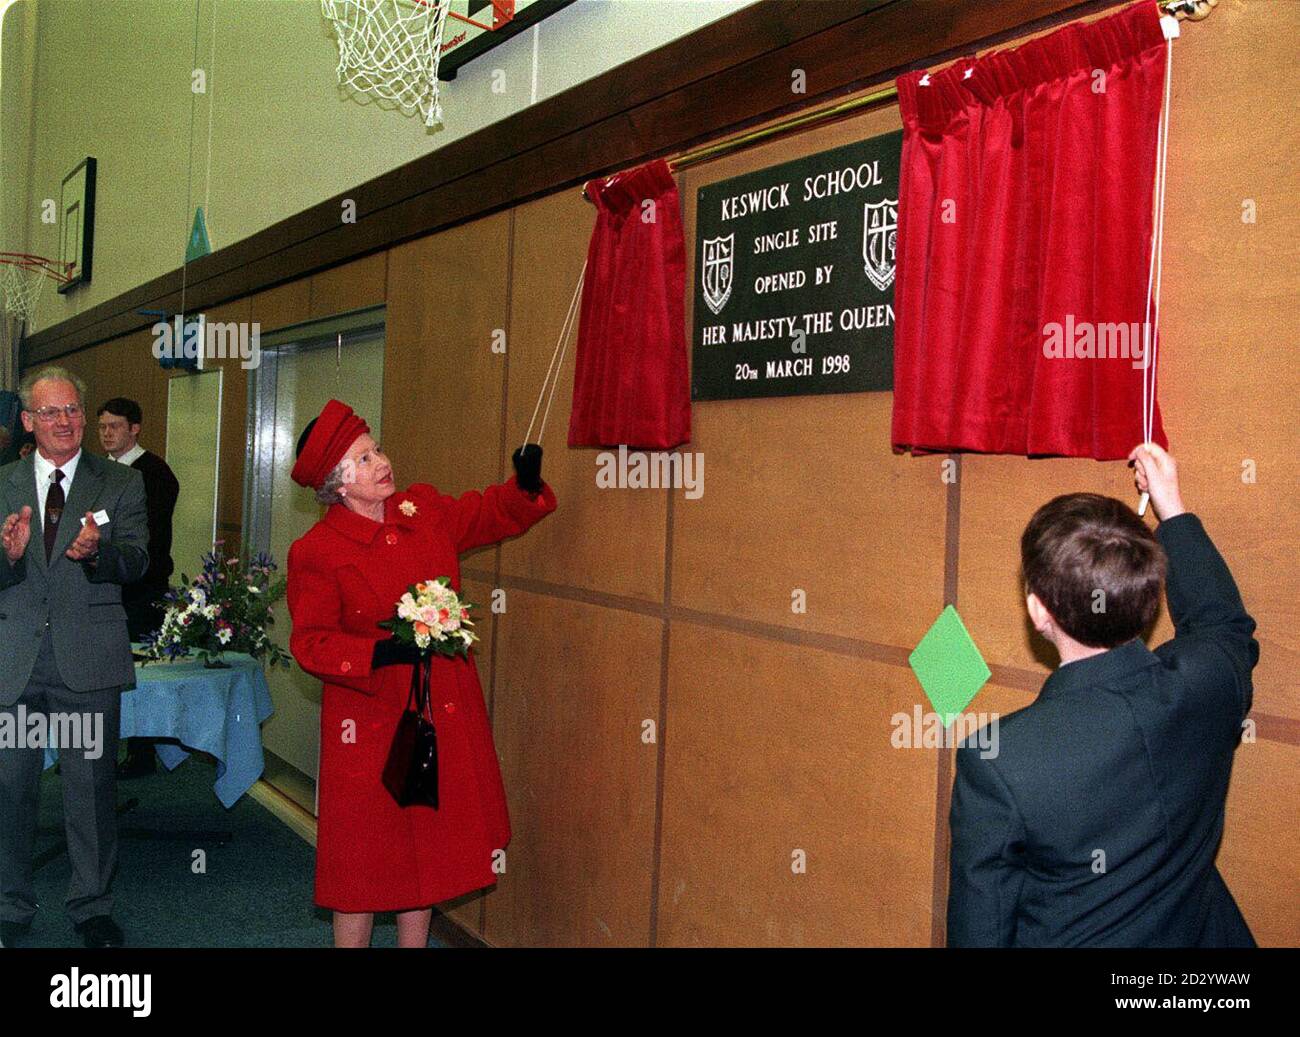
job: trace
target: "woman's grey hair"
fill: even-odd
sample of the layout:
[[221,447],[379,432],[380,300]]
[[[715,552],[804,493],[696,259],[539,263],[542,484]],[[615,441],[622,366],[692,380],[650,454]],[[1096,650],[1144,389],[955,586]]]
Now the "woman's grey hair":
[[346,480],[345,475],[349,465],[345,460],[339,462],[326,478],[320,487],[315,490],[315,495],[318,502],[324,505],[331,505],[343,502],[344,494],[340,491]]
[[65,368],[53,365],[48,365],[26,375],[22,380],[19,387],[19,394],[23,410],[33,411],[33,392],[36,384],[43,380],[59,380],[69,382],[77,392],[78,398],[84,410],[85,404],[86,386],[81,378]]

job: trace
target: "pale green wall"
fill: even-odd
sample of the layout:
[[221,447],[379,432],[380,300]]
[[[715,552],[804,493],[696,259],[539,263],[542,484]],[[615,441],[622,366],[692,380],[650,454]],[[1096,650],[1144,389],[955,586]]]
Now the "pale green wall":
[[[99,167],[93,283],[64,297],[47,290],[38,313],[37,327],[47,327],[179,266],[196,205],[205,205],[213,247],[218,249],[532,104],[534,32],[530,29],[462,69],[455,81],[443,85],[443,127],[427,131],[421,120],[342,96],[335,80],[337,46],[316,0],[199,0],[197,18],[194,0],[19,0],[5,24],[0,70],[5,112],[0,124],[0,241],[14,241],[25,228],[27,250],[57,255],[56,228],[39,223],[40,200],[57,196],[61,179],[80,159],[93,154]],[[539,24],[537,99],[546,98],[748,5],[752,0],[581,0]],[[17,71],[34,86],[31,170],[27,171],[21,130],[24,99]],[[208,68],[208,94],[195,96],[190,89],[193,67]],[[493,72],[504,70],[505,93],[493,93]],[[207,170],[211,113],[211,176]]]
[[31,94],[35,62],[35,6],[31,0],[0,0],[0,251],[27,251],[28,221],[24,197],[26,184],[30,178],[32,110]]

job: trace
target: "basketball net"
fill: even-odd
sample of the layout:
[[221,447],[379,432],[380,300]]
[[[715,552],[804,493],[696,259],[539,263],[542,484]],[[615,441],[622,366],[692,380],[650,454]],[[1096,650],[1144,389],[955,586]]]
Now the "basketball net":
[[339,47],[338,81],[342,85],[389,100],[406,112],[420,111],[426,126],[431,127],[441,119],[438,72],[443,36],[450,0],[321,0],[323,15],[334,25]]
[[[35,314],[40,295],[47,279],[66,281],[67,277],[59,272],[58,267],[50,261],[38,256],[19,253],[0,253],[0,300],[4,312],[9,318],[23,323],[28,334],[35,330]],[[10,333],[6,329],[1,329],[6,336]]]

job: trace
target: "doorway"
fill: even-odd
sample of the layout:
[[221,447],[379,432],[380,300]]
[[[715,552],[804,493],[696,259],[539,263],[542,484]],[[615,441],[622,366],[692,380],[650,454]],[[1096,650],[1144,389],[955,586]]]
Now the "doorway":
[[[267,551],[284,575],[290,545],[320,519],[325,510],[310,491],[290,479],[299,433],[332,397],[344,401],[366,420],[376,441],[381,437],[384,348],[384,308],[377,308],[281,331],[262,339],[261,361],[250,388],[250,436],[245,526],[249,533],[250,552]],[[321,683],[292,662],[289,668],[275,667],[266,672],[275,712],[262,728],[267,764],[265,780],[305,808],[316,813]],[[275,606],[273,638],[287,652],[292,624],[284,600]]]

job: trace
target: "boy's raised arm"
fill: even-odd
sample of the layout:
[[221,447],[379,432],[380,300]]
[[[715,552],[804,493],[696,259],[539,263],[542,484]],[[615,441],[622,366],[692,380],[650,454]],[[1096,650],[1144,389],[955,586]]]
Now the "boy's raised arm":
[[1246,611],[1232,574],[1197,516],[1184,510],[1174,459],[1157,445],[1149,444],[1137,447],[1131,456],[1135,462],[1138,489],[1149,492],[1160,523],[1155,533],[1168,557],[1166,589],[1171,619],[1175,627],[1176,641],[1195,639],[1215,643],[1227,655],[1244,690],[1243,714],[1249,711],[1251,694],[1250,672],[1259,658],[1259,646],[1253,635],[1257,624]]

